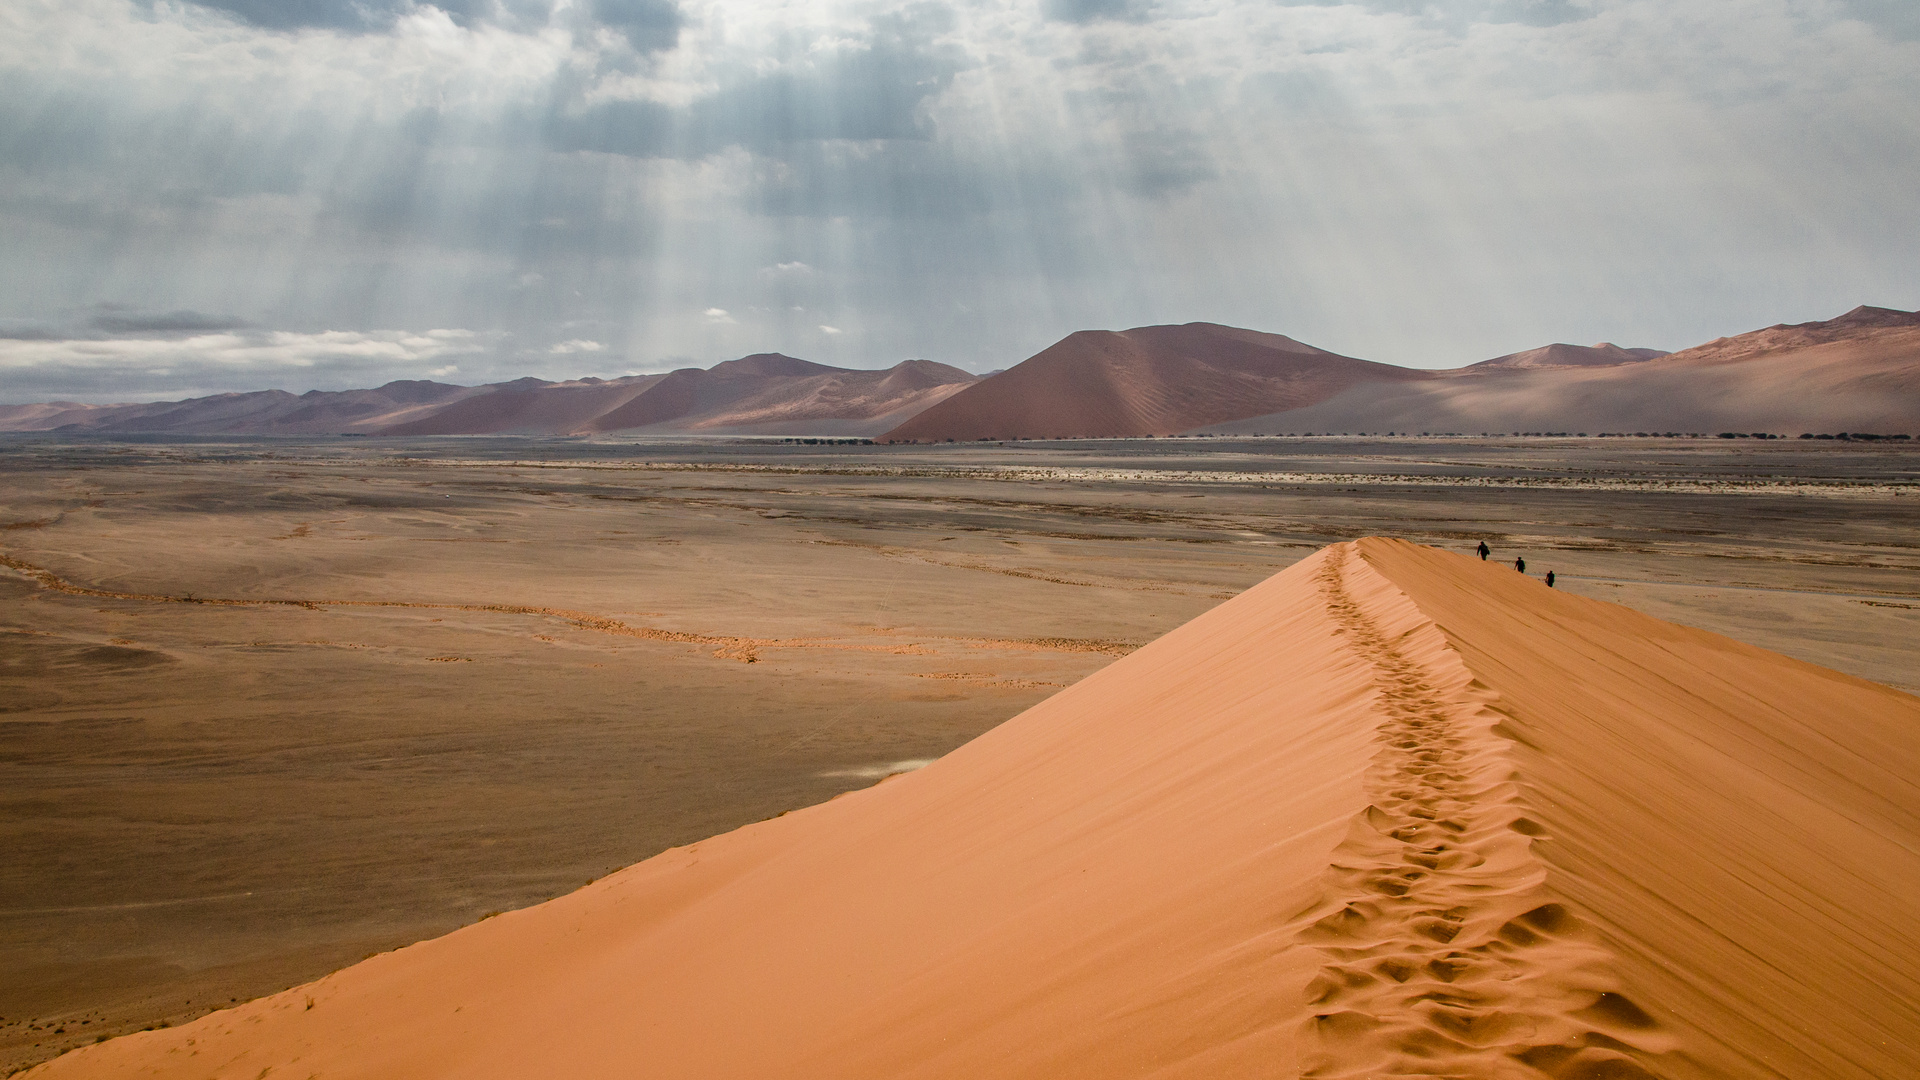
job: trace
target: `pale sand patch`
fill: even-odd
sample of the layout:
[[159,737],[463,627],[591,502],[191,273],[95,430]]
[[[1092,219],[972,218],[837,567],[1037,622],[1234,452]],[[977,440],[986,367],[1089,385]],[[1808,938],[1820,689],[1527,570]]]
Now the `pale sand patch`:
[[815,775],[834,778],[842,777],[868,779],[880,779],[899,774],[911,772],[923,768],[938,759],[913,759],[821,772]]

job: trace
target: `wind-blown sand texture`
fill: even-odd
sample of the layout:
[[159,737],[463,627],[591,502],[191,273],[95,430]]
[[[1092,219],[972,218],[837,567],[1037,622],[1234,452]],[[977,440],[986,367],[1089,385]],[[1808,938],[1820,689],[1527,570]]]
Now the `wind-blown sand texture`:
[[34,1077],[396,1077],[638,1074],[683,1077],[1741,1076],[1886,1077],[1920,1073],[1920,940],[1911,885],[1920,879],[1920,698],[1557,590],[1503,567],[1397,541],[1370,539],[1325,549],[917,772],[648,860],[562,898],[372,959],[312,984],[173,1028],[116,1039],[43,1065]]

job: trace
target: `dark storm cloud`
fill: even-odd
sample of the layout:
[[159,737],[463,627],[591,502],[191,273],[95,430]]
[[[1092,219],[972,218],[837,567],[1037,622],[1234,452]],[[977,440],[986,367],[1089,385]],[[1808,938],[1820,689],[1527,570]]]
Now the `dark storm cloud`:
[[228,316],[212,315],[185,309],[159,313],[147,313],[127,311],[112,311],[98,315],[89,320],[91,326],[112,334],[164,334],[209,332],[239,329],[249,326],[249,322]]
[[921,105],[949,85],[966,60],[958,50],[933,43],[932,37],[951,22],[951,13],[943,7],[927,6],[875,20],[867,42],[802,66],[744,77],[683,107],[642,100],[607,101],[577,110],[557,109],[547,125],[547,140],[554,149],[657,158],[700,158],[734,146],[776,153],[792,144],[828,140],[920,140],[932,136]]
[[1047,19],[1082,24],[1105,20],[1129,22],[1143,22],[1151,17],[1153,4],[1148,0],[1043,0],[1042,11]]

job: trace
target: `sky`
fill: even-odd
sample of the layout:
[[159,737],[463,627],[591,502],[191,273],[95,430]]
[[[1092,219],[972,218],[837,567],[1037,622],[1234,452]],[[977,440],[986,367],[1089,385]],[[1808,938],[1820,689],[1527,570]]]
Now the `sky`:
[[0,402],[148,400],[254,388],[341,389],[408,377],[463,383],[657,372],[769,351],[858,368],[923,357],[980,372],[1010,366],[1074,330],[1205,320],[1284,334],[1346,355],[1418,367],[1452,367],[1556,341],[1677,348],[1779,322],[1831,318],[1858,304],[1920,308],[1920,9],[1914,0],[963,0],[884,2],[685,0],[5,0],[0,5]]

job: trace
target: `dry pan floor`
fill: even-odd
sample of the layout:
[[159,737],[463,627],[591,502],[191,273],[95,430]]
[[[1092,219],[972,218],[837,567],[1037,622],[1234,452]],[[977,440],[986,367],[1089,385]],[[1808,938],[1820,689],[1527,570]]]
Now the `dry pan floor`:
[[179,1028],[119,1038],[44,1065],[34,1077],[478,1077],[542,1075],[897,1077],[1876,1077],[1920,1075],[1920,940],[1913,886],[1920,881],[1920,699],[1595,600],[1553,592],[1507,569],[1400,542],[1369,539],[1326,549],[919,771],[811,808],[662,854],[554,902],[507,914]]

